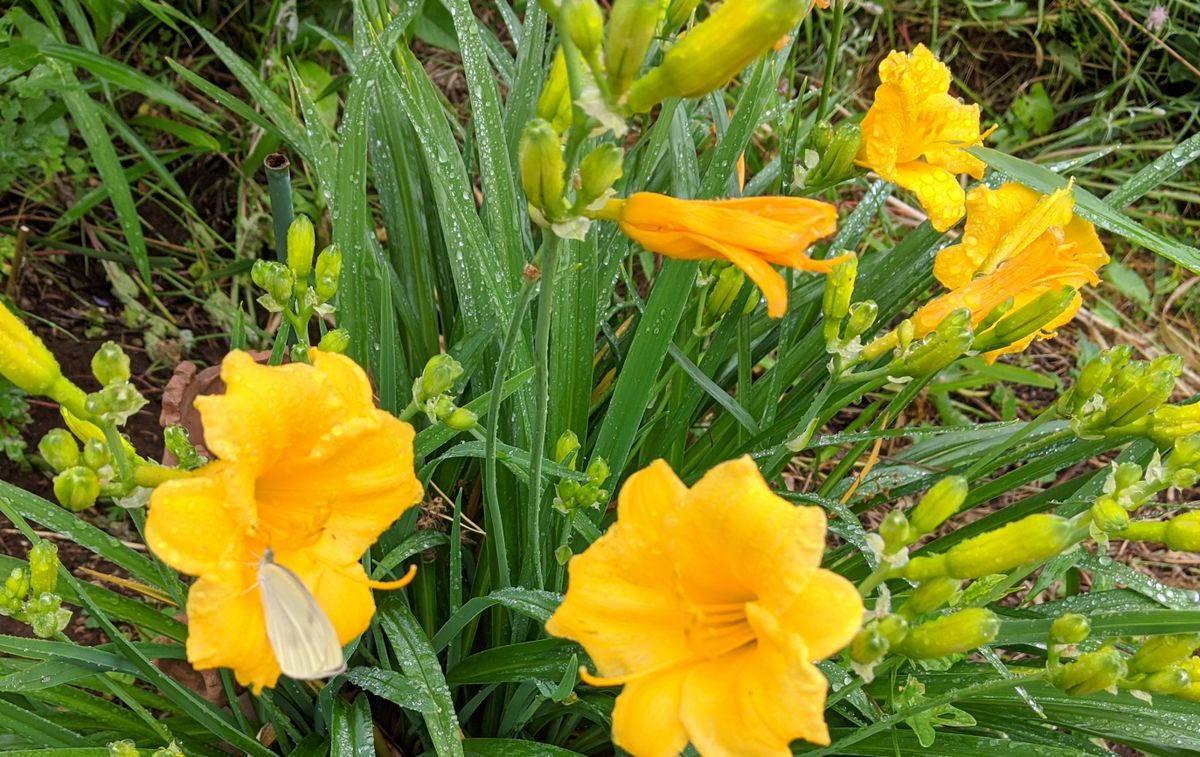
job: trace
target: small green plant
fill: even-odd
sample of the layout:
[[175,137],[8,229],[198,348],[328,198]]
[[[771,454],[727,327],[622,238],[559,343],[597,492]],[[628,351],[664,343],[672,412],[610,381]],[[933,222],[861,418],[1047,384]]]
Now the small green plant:
[[29,470],[31,465],[27,455],[27,444],[23,435],[23,428],[31,422],[26,393],[16,387],[6,379],[0,378],[0,449],[9,460],[14,463],[22,470]]

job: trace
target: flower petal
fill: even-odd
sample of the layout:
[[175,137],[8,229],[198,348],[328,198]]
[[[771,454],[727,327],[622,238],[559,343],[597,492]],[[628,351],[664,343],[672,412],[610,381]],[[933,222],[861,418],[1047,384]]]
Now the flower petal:
[[351,417],[369,413],[375,410],[371,385],[365,371],[353,360],[341,354],[320,351],[314,348],[309,350],[310,359],[314,368],[328,379],[328,383],[341,397],[345,414]]
[[209,464],[189,477],[166,482],[155,489],[151,496],[145,527],[146,542],[155,555],[180,572],[196,575],[218,571],[240,553],[242,532],[253,519],[252,486],[240,482],[234,464],[219,462]]
[[896,166],[893,181],[898,185],[914,193],[928,216],[931,224],[937,231],[946,231],[964,216],[965,210],[965,193],[955,176],[942,168],[919,162],[911,162]]
[[370,589],[367,584],[368,578],[360,563],[354,562],[347,565],[328,564],[317,549],[307,549],[289,553],[276,553],[275,560],[296,574],[328,617],[337,633],[340,644],[345,645],[365,631],[375,611],[375,603]]
[[799,635],[804,641],[811,659],[818,660],[827,658],[844,648],[852,639],[861,627],[863,615],[863,602],[856,587],[840,575],[824,569],[819,569],[810,576],[804,589],[789,609],[779,617],[782,630]]
[[994,190],[981,185],[967,193],[965,203],[967,219],[960,242],[945,248],[936,254],[933,274],[946,288],[955,289],[964,286],[971,281],[1007,232],[1031,209],[1035,206],[1040,195],[1022,185],[1010,182]]
[[223,667],[232,668],[239,683],[251,687],[257,694],[263,687],[273,687],[281,673],[268,640],[260,597],[256,585],[256,565],[228,572],[219,580],[203,577],[192,584],[187,601],[188,635],[186,645],[188,659],[196,669]]
[[680,667],[628,683],[617,698],[612,713],[612,741],[627,752],[638,757],[675,757],[687,746],[688,737],[680,717],[680,705],[683,685],[690,668]]

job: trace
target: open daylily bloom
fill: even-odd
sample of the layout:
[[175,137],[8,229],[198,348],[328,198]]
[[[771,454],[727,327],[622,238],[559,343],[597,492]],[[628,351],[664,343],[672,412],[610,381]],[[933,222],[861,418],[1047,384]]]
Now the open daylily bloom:
[[[961,242],[938,252],[933,270],[937,279],[950,290],[921,307],[912,318],[917,336],[931,332],[953,309],[968,308],[973,325],[981,322],[993,309],[1012,298],[1015,311],[1046,292],[1065,286],[1078,290],[1086,284],[1098,284],[1097,270],[1109,260],[1092,225],[1073,214],[1073,195],[1069,187],[1044,196],[1017,183],[1007,183],[994,190],[979,185],[966,196],[967,218]],[[1037,331],[1004,348],[987,354],[990,361],[1002,353],[1023,351],[1033,340],[1050,338],[1056,329],[1070,321],[1081,306],[1079,291],[1065,310]]]
[[347,357],[312,349],[312,364],[260,365],[244,352],[233,352],[221,363],[225,394],[197,398],[208,449],[218,458],[188,477],[161,484],[152,494],[146,526],[146,542],[158,557],[181,572],[199,577],[189,591],[187,657],[196,669],[229,667],[241,683],[257,691],[274,685],[281,670],[269,644],[257,581],[258,565],[265,549],[300,579],[331,622],[342,645],[366,630],[375,608],[370,582],[359,561],[362,554],[401,513],[419,501],[422,491],[413,471],[413,428],[374,406],[369,382],[362,369]]
[[763,292],[770,317],[779,318],[786,312],[787,292],[785,280],[770,266],[779,265],[801,270],[826,273],[845,257],[814,261],[804,253],[812,243],[836,231],[836,210],[831,204],[808,199],[774,196],[719,200],[685,200],[648,192],[639,192],[623,200],[612,200],[595,216],[617,222],[625,234],[648,250],[669,257],[688,260],[715,259],[731,262],[748,275]]
[[964,193],[956,175],[966,173],[978,179],[982,177],[985,164],[962,149],[981,144],[985,134],[980,134],[980,109],[977,104],[967,105],[949,94],[952,73],[923,45],[918,45],[910,54],[894,51],[879,65],[880,83],[873,102],[861,125],[862,141],[858,162],[872,169],[881,177],[914,193],[935,229],[945,232],[964,215]]
[[617,524],[570,563],[566,599],[545,625],[550,634],[575,640],[585,647],[601,678],[580,671],[594,685],[624,685],[613,710],[614,743],[637,757],[674,757],[690,742],[703,755],[787,756],[792,739],[828,745],[829,736],[823,715],[827,681],[812,662],[832,655],[848,643],[860,627],[864,606],[853,584],[820,566],[826,528],[824,512],[815,507],[795,507],[772,492],[749,456],[716,466],[689,490],[661,459],[630,477],[619,494]]

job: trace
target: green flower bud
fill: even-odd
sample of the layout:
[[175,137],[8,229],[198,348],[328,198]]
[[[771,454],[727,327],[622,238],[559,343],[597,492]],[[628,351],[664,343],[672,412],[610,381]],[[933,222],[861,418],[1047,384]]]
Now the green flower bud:
[[828,120],[823,120],[813,125],[809,140],[809,144],[813,150],[822,154],[828,149],[834,138],[834,130],[831,124]]
[[261,260],[255,262],[251,272],[252,281],[258,286],[265,291],[270,299],[262,303],[277,312],[283,309],[291,300],[295,283],[295,277],[291,270],[280,262]]
[[982,608],[969,608],[930,621],[913,628],[898,647],[900,653],[913,659],[935,659],[976,649],[994,640],[1000,631],[1000,620],[992,611]]
[[545,218],[552,221],[561,218],[565,212],[566,206],[563,194],[565,189],[564,176],[565,168],[559,136],[549,122],[539,118],[531,120],[526,124],[518,145],[518,158],[522,187],[529,205],[543,214]]
[[[664,55],[661,64],[634,82],[628,94],[628,106],[631,112],[646,112],[659,102],[670,97],[699,97],[721,87],[754,60],[768,51],[799,22],[808,9],[809,0],[727,0],[702,22],[696,25]],[[610,18],[609,44],[614,39]],[[614,14],[623,1],[618,0],[614,5]],[[609,55],[610,77],[614,60]],[[625,91],[614,87],[614,95]]]
[[315,247],[315,231],[312,223],[306,215],[300,214],[295,216],[287,231],[287,265],[297,282],[305,284],[313,267],[313,258]]
[[467,408],[457,407],[452,411],[440,419],[448,427],[457,431],[467,431],[474,428],[478,425],[478,418],[477,414]]
[[999,320],[991,329],[977,335],[972,346],[977,351],[988,352],[1009,346],[1040,330],[1066,310],[1076,295],[1076,290],[1069,287],[1062,287],[1056,290],[1046,292],[1036,297],[1032,301]]
[[179,461],[179,467],[185,470],[194,470],[202,466],[207,461],[189,441],[187,429],[180,425],[171,424],[164,428],[164,441],[166,449]]
[[884,542],[884,554],[895,554],[915,540],[915,536],[904,513],[899,510],[893,510],[887,514],[879,526],[878,531]]
[[445,353],[441,353],[431,357],[427,362],[422,373],[413,384],[413,400],[420,405],[450,390],[455,382],[463,373],[463,369],[460,363],[450,355]]
[[110,463],[111,459],[110,451],[106,443],[98,439],[88,439],[84,444],[82,460],[85,466],[97,471]]
[[840,340],[842,322],[848,314],[857,272],[857,257],[851,257],[834,267],[826,277],[822,302],[823,324],[823,335],[827,346]]
[[320,351],[342,354],[348,348],[351,339],[349,331],[343,328],[339,328],[328,331],[319,341],[317,347]]
[[139,757],[140,753],[133,741],[127,740],[108,743],[109,757]]
[[653,39],[665,16],[668,0],[614,0],[609,15],[605,45],[605,60],[610,93],[615,99],[625,93],[634,77],[641,68]]
[[336,245],[330,245],[323,250],[316,259],[314,289],[317,299],[322,303],[326,302],[334,297],[337,291],[342,267],[342,253]]
[[1066,396],[1068,415],[1077,415],[1091,398],[1100,392],[1114,372],[1126,363],[1130,353],[1127,345],[1122,345],[1125,349],[1116,348],[1104,351],[1091,359],[1081,368],[1079,377],[1070,391]]
[[1175,665],[1144,676],[1131,682],[1133,688],[1153,694],[1160,694],[1169,695],[1174,694],[1188,687],[1190,683],[1188,672],[1181,666]]
[[1181,376],[1183,366],[1183,357],[1177,354],[1166,354],[1157,357],[1149,361],[1147,365],[1147,373],[1165,372],[1175,377]]
[[1200,432],[1179,437],[1174,440],[1172,451],[1167,458],[1165,467],[1172,471],[1193,468],[1200,464]]
[[51,593],[41,593],[26,609],[28,622],[35,635],[41,638],[49,638],[64,629],[71,618],[71,612],[61,608],[61,597]]
[[46,433],[38,444],[39,453],[49,466],[56,471],[60,471],[78,464],[80,457],[79,447],[74,437],[66,429],[56,428]]
[[851,177],[855,172],[855,159],[861,146],[861,131],[859,125],[853,122],[845,121],[834,130],[828,143],[824,148],[817,148],[820,158],[815,168],[808,172],[805,178],[805,186],[812,189],[832,186]]
[[562,0],[558,17],[558,23],[584,58],[597,70],[599,66],[599,56],[604,30],[604,15],[595,0]]
[[1074,661],[1055,671],[1050,677],[1051,684],[1072,696],[1082,696],[1111,688],[1126,674],[1126,668],[1122,656],[1116,649],[1109,647],[1082,655]]
[[743,272],[734,266],[727,266],[720,270],[707,298],[706,309],[715,319],[723,317],[733,305],[745,282],[745,276]]
[[587,208],[598,200],[602,200],[618,179],[622,176],[624,155],[623,150],[616,144],[606,143],[596,147],[583,158],[579,166],[580,187],[577,194],[576,205],[579,209]]
[[1012,310],[1016,300],[1012,297],[1010,297],[1003,302],[993,308],[985,316],[975,327],[977,333],[981,333],[989,329]]
[[1200,645],[1200,634],[1187,634],[1165,635],[1150,637],[1134,654],[1129,661],[1129,669],[1134,674],[1150,673],[1162,670],[1190,656]]
[[1130,523],[1129,515],[1127,510],[1110,497],[1101,497],[1095,502],[1090,511],[1092,520],[1101,531],[1111,534],[1122,530],[1128,527]]
[[53,479],[53,487],[55,495],[60,504],[70,510],[76,512],[81,511],[94,505],[100,493],[100,486],[96,472],[88,468],[80,466],[65,469]]
[[900,643],[905,637],[909,631],[909,623],[905,618],[897,614],[887,614],[878,620],[879,628],[885,637],[893,646]]
[[21,566],[12,569],[3,582],[3,595],[9,602],[5,604],[19,605],[20,602],[24,601],[31,588],[31,576],[29,571]]
[[1031,515],[993,531],[987,532],[961,542],[946,552],[946,565],[950,576],[967,579],[1005,572],[1019,566],[1042,561],[1057,555],[1073,543],[1074,528],[1069,520],[1060,516],[1042,513]]
[[601,484],[609,478],[610,474],[609,466],[603,457],[597,456],[592,459],[585,470],[586,475],[593,484]]
[[1110,400],[1105,411],[1104,422],[1108,427],[1119,427],[1133,422],[1152,413],[1168,400],[1175,386],[1176,377],[1168,371],[1156,371],[1136,382]]
[[1057,618],[1052,622],[1049,634],[1049,643],[1054,644],[1078,644],[1087,638],[1090,633],[1090,621],[1083,614],[1067,613]]
[[543,120],[550,122],[555,131],[561,133],[570,126],[572,119],[572,105],[564,49],[560,45],[556,50],[550,70],[538,99],[536,107],[536,115]]
[[944,576],[932,578],[921,583],[913,591],[899,611],[902,615],[910,620],[914,619],[926,613],[936,610],[950,602],[959,591],[962,584],[960,580]]
[[965,501],[969,489],[967,481],[963,476],[948,476],[936,482],[921,499],[912,511],[910,522],[915,532],[919,535],[930,533],[937,529],[941,524],[956,513]]
[[1170,519],[1167,523],[1165,535],[1165,542],[1169,549],[1180,551],[1195,552],[1200,552],[1200,510],[1193,510]]
[[88,394],[85,401],[85,409],[93,415],[120,425],[146,405],[147,401],[132,384],[126,382],[106,386],[98,392]]
[[845,339],[850,340],[861,336],[874,325],[878,314],[878,306],[874,300],[866,300],[851,304],[849,314],[843,334]]
[[663,28],[664,33],[673,31],[684,25],[692,15],[700,0],[671,0],[666,15]]
[[30,587],[35,594],[52,593],[56,589],[59,568],[58,551],[56,545],[48,541],[40,540],[31,547],[28,555],[30,575]]
[[903,568],[903,577],[911,581],[921,583],[936,578],[948,575],[948,568],[945,554],[934,554],[932,555],[920,555],[911,559]]
[[561,434],[555,445],[555,459],[559,464],[573,466],[575,456],[581,446],[577,434],[573,431],[569,429]]
[[106,341],[93,356],[91,362],[91,369],[94,376],[103,387],[111,384],[127,382],[131,378],[130,360],[119,345],[112,341]]
[[881,659],[891,646],[880,630],[877,623],[869,623],[860,630],[851,642],[849,649],[849,654],[852,661],[861,665],[869,664]]
[[946,316],[933,332],[911,345],[888,369],[889,376],[921,377],[933,374],[950,364],[971,347],[974,336],[970,323],[970,312],[965,309],[958,309]]

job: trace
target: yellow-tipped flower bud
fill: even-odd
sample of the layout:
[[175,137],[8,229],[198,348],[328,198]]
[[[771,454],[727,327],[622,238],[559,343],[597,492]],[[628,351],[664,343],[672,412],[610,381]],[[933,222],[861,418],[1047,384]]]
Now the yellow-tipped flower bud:
[[1069,520],[1060,516],[1048,514],[1034,514],[993,531],[978,535],[956,545],[946,552],[946,565],[950,576],[966,579],[1006,572],[1016,567],[1045,560],[1057,555],[1072,543],[1074,528]]
[[[665,54],[661,64],[633,83],[628,96],[628,107],[633,112],[646,112],[662,100],[672,97],[698,97],[721,87],[754,60],[766,52],[795,26],[808,9],[811,0],[727,0],[706,19],[695,26]],[[613,63],[610,55],[608,62],[611,74]],[[610,28],[609,42],[611,46],[613,35]],[[614,10],[620,5],[622,0],[617,0]]]
[[606,143],[598,146],[587,154],[581,161],[579,168],[580,187],[577,194],[576,207],[580,210],[587,208],[598,200],[605,199],[616,181],[622,176],[623,168],[624,152],[617,144]]
[[1068,613],[1057,618],[1052,622],[1049,634],[1049,640],[1051,644],[1078,644],[1087,638],[1091,631],[1090,622],[1084,614]]
[[1114,648],[1109,647],[1082,655],[1074,661],[1054,672],[1050,678],[1051,684],[1072,696],[1082,696],[1111,688],[1126,675],[1126,666],[1121,654]]
[[823,325],[823,335],[827,345],[840,340],[842,323],[848,314],[857,272],[857,257],[852,256],[835,266],[826,277],[822,301]]
[[1188,687],[1190,683],[1188,672],[1181,666],[1175,665],[1147,675],[1138,679],[1132,684],[1133,688],[1153,694],[1171,695],[1181,691]]
[[94,505],[100,493],[100,486],[96,472],[83,466],[76,466],[67,469],[55,476],[53,483],[53,488],[56,498],[63,507],[75,512],[81,511]]
[[573,431],[569,429],[561,434],[555,445],[555,459],[559,464],[573,466],[575,457],[581,445],[577,434]]
[[603,39],[604,25],[604,16],[596,0],[562,0],[558,19],[558,23],[584,58],[596,70],[599,66],[599,55]]
[[902,615],[910,620],[914,619],[924,614],[938,609],[950,602],[960,590],[963,581],[949,577],[943,576],[923,581],[910,595],[899,611]]
[[128,381],[131,377],[130,360],[121,347],[116,342],[106,341],[94,354],[91,361],[91,369],[94,376],[102,386]]
[[560,45],[556,50],[549,73],[539,96],[536,107],[536,116],[549,122],[557,132],[563,132],[570,126],[572,118],[572,105],[564,50]]
[[0,374],[18,388],[30,394],[47,396],[64,405],[79,409],[83,407],[83,392],[63,377],[59,364],[40,339],[33,333],[0,302]]
[[903,568],[903,577],[911,581],[922,582],[948,575],[948,571],[945,554],[935,554],[931,555],[922,555],[912,558]]
[[897,358],[888,369],[889,375],[901,377],[920,377],[930,375],[944,368],[970,349],[975,336],[970,323],[970,312],[965,309],[957,309],[945,317],[935,330],[910,346],[901,357]]
[[564,178],[565,167],[559,136],[550,123],[542,119],[533,119],[526,124],[518,145],[518,160],[522,185],[529,205],[542,213],[545,219],[553,221],[562,217],[567,207],[563,195],[565,187]]
[[64,429],[52,429],[43,436],[38,445],[39,453],[49,466],[56,471],[61,471],[79,464],[80,456],[80,451],[77,443],[72,435]]
[[917,534],[921,535],[933,532],[945,521],[956,513],[965,501],[969,489],[967,480],[961,476],[948,476],[936,482],[921,499],[911,513],[910,522]]
[[613,97],[619,97],[627,90],[633,78],[641,68],[652,41],[665,15],[668,0],[614,0],[607,24],[605,44],[605,61],[610,91]]
[[1105,533],[1114,533],[1127,528],[1130,524],[1130,518],[1127,510],[1111,497],[1101,497],[1095,502],[1090,510],[1091,518],[1096,527]]
[[313,258],[315,247],[315,231],[312,223],[306,215],[301,214],[296,216],[290,225],[287,232],[287,265],[299,283],[305,284],[313,267]]
[[57,546],[49,541],[41,540],[32,546],[28,554],[30,577],[30,586],[33,594],[53,593],[57,585],[59,563]]
[[317,346],[320,351],[342,354],[348,348],[351,340],[350,332],[345,329],[339,328],[328,331],[320,340]]
[[1150,638],[1136,651],[1129,661],[1129,668],[1132,673],[1152,673],[1166,668],[1191,656],[1194,651],[1200,647],[1200,634],[1158,635]]
[[1000,620],[992,611],[982,608],[969,608],[922,624],[910,630],[898,648],[899,652],[913,659],[935,659],[976,649],[994,640],[1000,631]]
[[319,301],[323,303],[333,298],[338,289],[343,257],[340,249],[335,245],[329,245],[318,255],[315,265],[315,275],[314,290]]
[[856,634],[849,647],[849,654],[852,661],[861,665],[872,663],[881,658],[891,647],[876,623],[872,623],[865,626]]
[[1165,536],[1165,542],[1168,547],[1173,550],[1192,552],[1200,552],[1200,510],[1194,510],[1174,517],[1168,521]]

